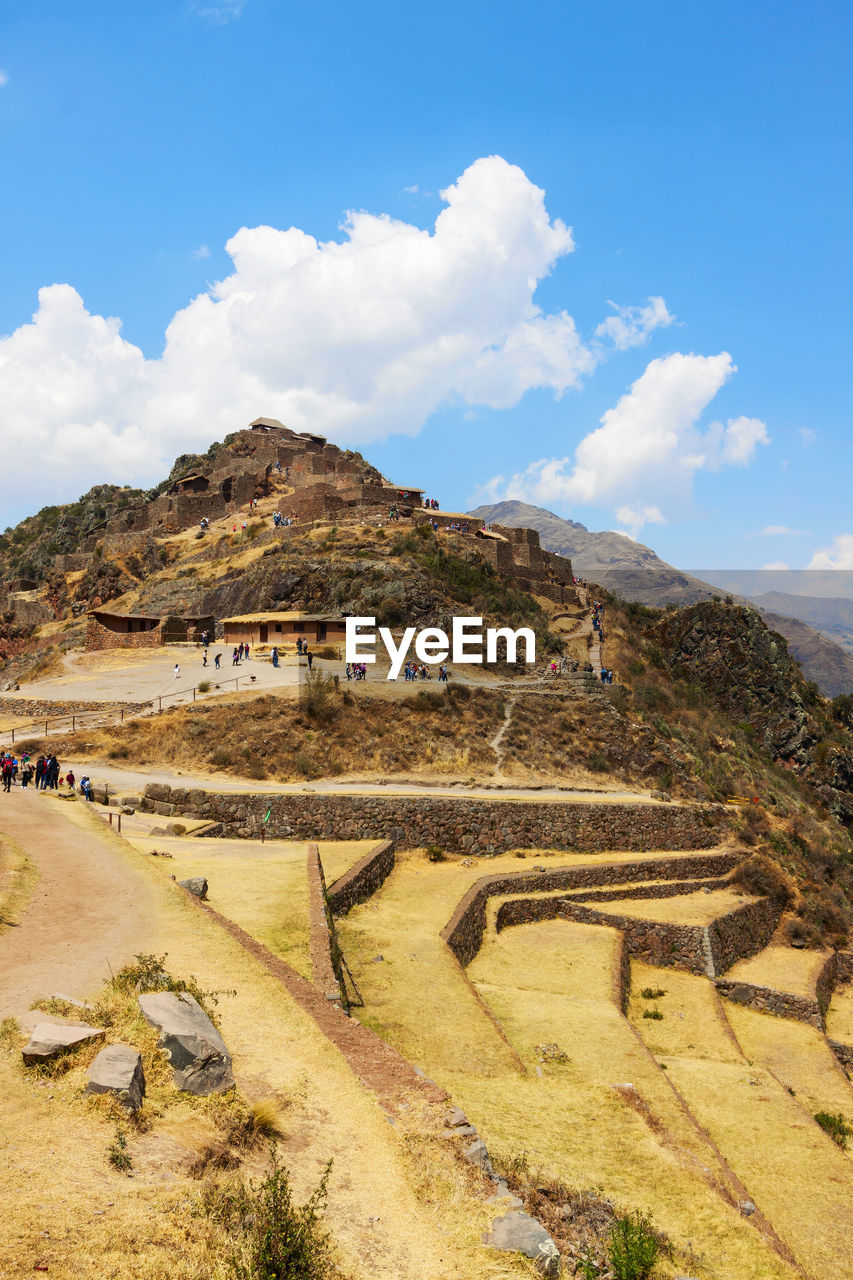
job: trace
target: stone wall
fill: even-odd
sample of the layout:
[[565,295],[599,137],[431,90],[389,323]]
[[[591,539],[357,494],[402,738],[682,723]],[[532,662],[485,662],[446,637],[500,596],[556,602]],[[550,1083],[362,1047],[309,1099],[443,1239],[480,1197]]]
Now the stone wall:
[[150,630],[128,633],[115,632],[103,626],[90,616],[87,620],[84,646],[86,650],[101,650],[113,648],[129,648],[136,649],[162,647],[163,643],[162,623]]
[[[580,867],[563,867],[537,872],[528,871],[483,877],[469,888],[441,935],[464,967],[479,951],[485,929],[487,904],[490,897],[649,880],[658,880],[668,875],[694,880],[733,870],[744,855],[735,852],[684,857],[648,859],[636,862]],[[556,918],[559,904],[568,900],[555,897],[520,900],[537,905],[519,909],[518,899],[500,905],[497,915],[497,929],[534,919]]]
[[[498,930],[516,924],[559,918],[617,928],[622,935],[628,953],[648,963],[663,967],[674,967],[713,977],[738,960],[752,954],[766,944],[778,922],[780,909],[767,899],[749,902],[734,911],[717,918],[710,926],[679,925],[671,922],[646,920],[584,905],[576,899],[555,895],[550,898],[518,898],[502,903],[495,918]],[[633,890],[631,897],[645,896],[660,900],[686,891],[684,886],[653,885],[645,895]],[[702,885],[687,885],[686,892]],[[718,940],[712,944],[712,933]]]
[[781,907],[768,898],[749,902],[735,911],[718,918],[708,927],[708,938],[715,975],[724,973],[738,960],[754,954],[766,946],[779,923],[781,915]]
[[399,849],[437,844],[447,852],[489,855],[516,849],[537,848],[584,851],[706,849],[717,843],[729,820],[721,808],[677,805],[542,802],[433,796],[335,796],[271,793],[221,794],[173,789],[155,784],[158,793],[149,797],[176,805],[176,811],[222,823],[224,834],[247,839],[260,833],[264,813],[271,811],[266,834],[281,839],[393,839]]
[[538,922],[546,919],[565,918],[579,923],[596,924],[618,929],[629,954],[647,963],[662,967],[674,967],[710,977],[706,940],[706,930],[701,926],[679,925],[667,922],[645,920],[587,906],[561,896],[550,898],[520,898],[502,904],[498,912],[497,925],[499,929],[516,924]]
[[827,1040],[829,1046],[839,1063],[846,1069],[853,1070],[853,1045],[849,1045],[829,1039]]
[[346,1008],[347,1004],[336,934],[327,902],[325,879],[317,845],[313,842],[309,847],[306,866],[308,892],[309,948],[313,984],[324,993],[327,999],[340,1007]]
[[345,915],[356,904],[366,900],[376,892],[393,869],[395,858],[393,841],[386,840],[379,843],[351,868],[335,881],[327,890],[327,900],[333,917]]
[[789,993],[758,985],[729,979],[718,979],[715,984],[720,995],[760,1012],[772,1014],[806,1022],[820,1030],[824,1030],[824,1022],[818,1002],[816,998],[802,997]]

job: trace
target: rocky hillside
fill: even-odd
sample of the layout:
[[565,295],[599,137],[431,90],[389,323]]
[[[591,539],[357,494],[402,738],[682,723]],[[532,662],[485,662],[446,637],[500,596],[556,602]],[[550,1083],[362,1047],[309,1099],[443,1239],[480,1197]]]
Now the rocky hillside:
[[[674,604],[681,606],[721,598],[721,588],[678,570],[661,559],[649,548],[613,531],[591,532],[583,524],[562,518],[545,509],[513,500],[476,508],[471,514],[489,523],[536,528],[544,547],[571,558],[576,572],[624,599],[658,607]],[[846,650],[841,628],[847,612],[826,607],[835,604],[848,604],[853,619],[853,601],[801,604],[798,596],[777,594],[754,598],[764,611],[766,623],[785,638],[796,661],[800,663],[805,676],[831,697],[853,690],[853,648]],[[836,624],[832,629],[818,621],[831,616]]]

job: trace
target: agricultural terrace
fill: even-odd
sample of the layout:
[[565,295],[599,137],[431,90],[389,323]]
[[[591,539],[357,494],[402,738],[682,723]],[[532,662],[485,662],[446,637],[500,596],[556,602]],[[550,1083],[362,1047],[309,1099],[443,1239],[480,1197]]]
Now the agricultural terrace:
[[[493,929],[499,898],[490,902],[484,944],[465,971],[440,936],[462,898],[483,873],[483,864],[467,857],[434,862],[422,851],[398,853],[395,867],[378,892],[337,922],[338,939],[365,1003],[357,1016],[451,1094],[485,1138],[496,1165],[511,1170],[519,1161],[578,1188],[600,1186],[620,1207],[648,1210],[674,1243],[679,1266],[708,1280],[768,1280],[796,1275],[795,1261],[820,1280],[849,1280],[843,1261],[851,1222],[851,1160],[813,1123],[812,1108],[850,1109],[849,1084],[834,1066],[817,1031],[732,1006],[732,1016],[749,1047],[744,1051],[709,980],[632,960],[629,1015],[619,1009],[622,937],[614,928],[562,920]],[[305,846],[233,841],[212,860],[191,840],[165,841],[175,858],[162,866],[172,874],[206,873],[211,880],[211,904],[306,973]],[[618,910],[705,924],[746,900],[733,889],[714,889],[659,900],[622,899]],[[537,853],[490,858],[489,875],[531,870],[531,866],[594,867],[636,861],[637,854],[560,855]],[[327,884],[356,861],[364,846],[324,846]],[[748,1219],[736,1206],[751,1198],[759,1213]],[[784,1083],[773,1074],[782,1061],[789,1063]],[[658,883],[671,883],[676,874],[668,867]]]

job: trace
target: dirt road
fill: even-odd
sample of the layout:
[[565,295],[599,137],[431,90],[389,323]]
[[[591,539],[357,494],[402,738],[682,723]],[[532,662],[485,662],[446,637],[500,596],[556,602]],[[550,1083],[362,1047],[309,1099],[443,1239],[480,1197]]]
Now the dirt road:
[[35,895],[19,924],[0,933],[0,1017],[17,1016],[27,1028],[36,1020],[29,1006],[38,996],[59,993],[82,999],[98,987],[102,979],[138,952],[148,950],[154,933],[152,901],[147,887],[96,832],[85,831],[70,820],[62,802],[40,792],[16,790],[1,797],[0,832],[18,842],[34,865],[39,876]]

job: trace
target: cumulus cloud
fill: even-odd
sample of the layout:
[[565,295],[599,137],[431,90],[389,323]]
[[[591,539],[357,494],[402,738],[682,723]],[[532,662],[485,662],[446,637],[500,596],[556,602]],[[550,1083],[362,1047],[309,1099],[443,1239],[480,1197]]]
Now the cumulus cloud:
[[338,240],[319,242],[300,228],[243,227],[226,244],[234,269],[172,318],[161,357],[149,360],[122,335],[120,319],[91,314],[69,283],[43,287],[34,319],[0,340],[0,395],[8,439],[27,439],[27,448],[8,453],[0,477],[0,498],[32,489],[34,502],[66,497],[100,479],[143,484],[159,479],[177,452],[206,445],[261,413],[276,416],[296,430],[315,430],[343,444],[365,444],[394,432],[414,435],[443,403],[507,408],[533,387],[559,394],[577,385],[601,357],[585,346],[567,312],[544,313],[533,299],[537,285],[574,246],[570,228],[547,214],[543,192],[517,167],[495,156],[477,160],[441,195],[444,205],[429,231],[384,215],[350,212]]
[[514,498],[542,505],[583,503],[611,506],[634,538],[645,524],[665,522],[665,513],[685,505],[691,491],[693,478],[698,471],[748,465],[758,446],[769,441],[765,424],[757,419],[740,417],[724,423],[712,422],[704,432],[697,425],[704,410],[736,369],[729,354],[724,352],[714,356],[675,353],[652,361],[626,394],[601,417],[601,425],[581,440],[572,456],[538,460],[510,479],[496,477],[483,488],[493,498]]
[[676,318],[669,312],[662,296],[649,297],[646,307],[630,306],[620,306],[611,301],[607,303],[615,312],[596,327],[595,336],[602,340],[611,342],[617,350],[625,350],[646,344],[655,329],[672,325]]
[[836,536],[830,545],[819,549],[814,553],[807,567],[808,569],[837,570],[853,570],[853,534],[842,534]]

